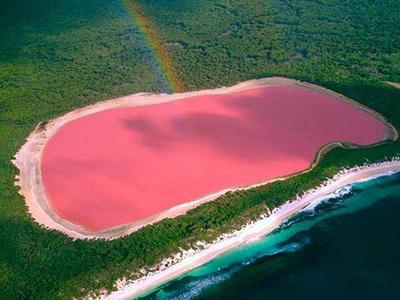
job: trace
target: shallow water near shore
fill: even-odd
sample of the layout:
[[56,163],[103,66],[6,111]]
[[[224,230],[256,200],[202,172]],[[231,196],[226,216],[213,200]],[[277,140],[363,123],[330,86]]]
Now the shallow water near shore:
[[400,280],[400,257],[398,253],[400,246],[400,225],[397,219],[400,212],[400,173],[346,186],[338,192],[318,203],[306,208],[283,224],[274,232],[260,240],[231,251],[143,296],[142,299],[285,299],[289,298],[302,299],[325,299],[349,298],[379,299],[377,298],[393,299],[398,296],[398,284]]

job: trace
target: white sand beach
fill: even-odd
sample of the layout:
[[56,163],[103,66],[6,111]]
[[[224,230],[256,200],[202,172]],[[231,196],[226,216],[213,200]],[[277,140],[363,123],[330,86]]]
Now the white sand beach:
[[174,278],[207,262],[219,255],[246,243],[253,242],[259,239],[272,231],[290,217],[312,203],[344,187],[354,183],[367,180],[387,174],[391,174],[400,171],[400,157],[396,157],[391,160],[385,162],[365,165],[349,169],[345,169],[340,172],[333,178],[328,180],[317,188],[306,192],[303,196],[288,202],[277,209],[274,210],[271,215],[262,217],[257,221],[247,225],[243,229],[224,236],[219,239],[212,244],[202,245],[201,249],[187,251],[174,257],[162,262],[158,265],[158,269],[143,276],[137,280],[131,281],[124,279],[119,280],[115,285],[117,290],[108,295],[105,291],[102,295],[94,297],[89,295],[87,299],[109,299],[107,300],[131,299],[140,295],[149,290],[165,283]]

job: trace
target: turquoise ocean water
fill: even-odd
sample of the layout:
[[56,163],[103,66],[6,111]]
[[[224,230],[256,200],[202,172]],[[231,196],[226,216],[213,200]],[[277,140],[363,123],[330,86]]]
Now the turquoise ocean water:
[[256,242],[231,251],[143,296],[144,299],[400,299],[400,173],[356,184],[343,189],[340,196],[325,199],[317,205],[307,208],[286,222],[271,234]]

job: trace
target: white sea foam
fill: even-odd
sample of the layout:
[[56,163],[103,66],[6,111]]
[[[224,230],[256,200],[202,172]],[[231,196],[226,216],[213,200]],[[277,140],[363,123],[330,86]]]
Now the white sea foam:
[[333,199],[339,199],[343,197],[352,193],[352,185],[348,185],[341,188],[334,192],[312,202],[307,206],[300,211],[302,212],[306,212],[315,211],[315,208],[319,206],[320,204]]
[[200,295],[203,290],[209,287],[224,281],[230,278],[235,272],[235,270],[230,270],[232,271],[227,271],[212,275],[213,276],[200,277],[191,281],[192,282],[188,283],[183,292],[181,292],[178,296],[174,296],[170,298],[182,300],[191,299],[199,295]]
[[365,182],[376,179],[383,177],[385,177],[393,175],[397,172],[395,171],[390,171],[385,173],[384,173],[373,176],[366,178],[362,179],[359,181],[358,182],[360,183]]

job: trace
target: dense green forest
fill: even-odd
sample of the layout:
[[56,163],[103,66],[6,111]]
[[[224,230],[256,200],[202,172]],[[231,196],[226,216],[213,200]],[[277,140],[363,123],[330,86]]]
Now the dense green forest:
[[[28,216],[25,205],[13,182],[17,171],[10,161],[36,124],[79,107],[114,96],[143,91],[168,91],[168,85],[150,48],[123,1],[109,0],[70,0],[66,1],[36,0],[0,1],[0,295],[0,299],[62,299],[85,295],[88,291],[104,287],[110,288],[116,279],[156,262],[181,248],[186,248],[199,239],[210,241],[260,215],[266,207],[273,208],[334,174],[342,167],[368,161],[376,161],[400,153],[399,141],[367,149],[336,149],[329,153],[313,171],[287,180],[243,192],[229,193],[180,217],[149,226],[127,237],[112,241],[73,241],[60,233],[43,229]],[[186,0],[142,0],[137,2],[156,27],[165,48],[169,53],[186,90],[232,85],[243,80],[278,75],[304,80],[335,90],[378,111],[400,129],[400,90],[388,85],[384,81],[400,82],[400,0],[371,1],[367,0],[265,0],[217,0],[192,1]]]

